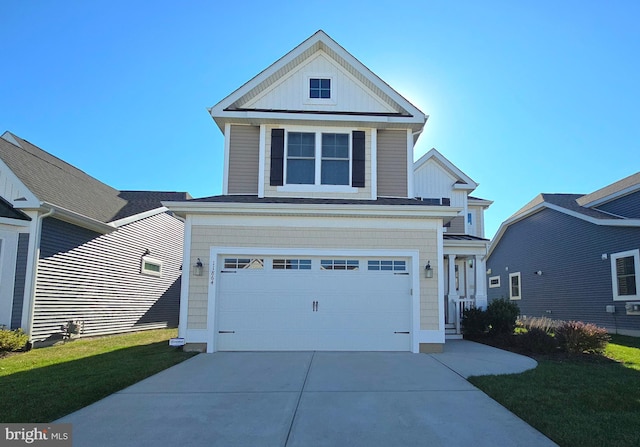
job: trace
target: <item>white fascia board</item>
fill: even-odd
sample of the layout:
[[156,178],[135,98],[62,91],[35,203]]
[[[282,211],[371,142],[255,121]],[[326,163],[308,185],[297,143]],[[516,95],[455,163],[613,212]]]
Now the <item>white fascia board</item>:
[[43,201],[40,208],[43,211],[53,211],[52,217],[65,221],[102,234],[107,234],[117,230],[114,225],[105,223],[97,220],[74,212],[69,210]]
[[20,227],[29,227],[30,223],[30,221],[18,219],[14,219],[6,217],[0,217],[0,225],[4,225]]
[[385,124],[404,124],[409,125],[414,132],[423,127],[424,123],[419,118],[406,116],[396,116],[357,114],[335,114],[301,113],[271,112],[247,110],[241,111],[224,111],[215,117],[218,124],[229,122],[238,122],[249,121],[253,124],[290,122],[302,121],[319,122],[325,121],[332,122],[356,122],[371,127],[379,127]]
[[490,242],[488,241],[456,241],[448,240],[444,239],[444,254],[471,255],[479,255],[484,256],[487,252]]
[[240,203],[201,202],[161,202],[170,210],[181,215],[212,214],[278,215],[303,216],[363,216],[412,219],[431,218],[455,218],[463,208],[453,207],[408,205],[369,205],[363,204],[351,205],[329,204],[298,204],[264,203],[253,204]]
[[491,255],[495,247],[509,226],[534,214],[546,208],[559,212],[564,214],[590,223],[596,225],[603,226],[626,227],[640,227],[640,219],[599,219],[569,210],[559,206],[545,202],[542,202],[523,213],[513,217],[503,222],[499,228],[491,243],[489,250],[487,254],[487,259]]
[[471,206],[480,206],[484,208],[488,208],[490,206],[494,203],[494,201],[483,199],[476,199],[468,198],[468,204]]
[[134,222],[140,220],[160,214],[169,211],[165,206],[161,207],[150,210],[140,213],[124,218],[114,221],[110,222],[109,225],[117,228]]
[[635,184],[614,193],[608,195],[599,199],[588,202],[583,204],[582,206],[589,208],[595,207],[614,200],[636,191],[640,189],[640,184]]

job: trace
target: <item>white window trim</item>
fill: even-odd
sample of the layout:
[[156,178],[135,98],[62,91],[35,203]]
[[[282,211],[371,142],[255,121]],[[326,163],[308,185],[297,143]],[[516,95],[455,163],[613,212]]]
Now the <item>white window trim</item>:
[[[627,301],[640,299],[640,295],[638,294],[638,290],[640,275],[640,249],[636,249],[623,252],[615,253],[610,255],[613,299],[613,301]],[[628,257],[633,256],[634,260],[634,264],[636,281],[636,294],[632,295],[618,295],[616,260],[620,258]]]
[[[147,256],[143,256],[141,260],[140,273],[144,275],[152,276],[157,277],[162,277],[163,271],[163,261]],[[159,270],[158,272],[145,269],[145,263],[155,264],[159,266]]]
[[[330,127],[317,127],[292,126],[284,128],[285,139],[284,144],[283,177],[283,185],[277,187],[277,192],[297,192],[312,193],[316,192],[325,193],[356,193],[360,189],[352,186],[351,187],[353,166],[353,134],[354,128]],[[322,133],[333,133],[348,134],[349,150],[349,185],[325,185],[321,184],[322,149]],[[289,132],[315,133],[315,173],[314,184],[287,184],[288,144],[288,136]]]
[[[337,101],[336,96],[337,96],[337,92],[335,88],[335,74],[319,73],[306,74],[304,87],[305,91],[303,96],[304,100],[304,104],[317,105],[336,105]],[[331,98],[310,98],[310,79],[316,79],[329,79],[331,84],[330,92]]]
[[[510,300],[521,300],[522,296],[522,289],[521,274],[520,272],[517,272],[509,274],[509,296]],[[512,293],[512,277],[517,277],[518,279],[518,290],[519,294],[515,296]]]
[[[489,277],[489,288],[499,288],[501,285],[501,277],[499,276],[491,276],[493,277]],[[494,280],[497,279],[497,284],[492,284],[492,280]]]

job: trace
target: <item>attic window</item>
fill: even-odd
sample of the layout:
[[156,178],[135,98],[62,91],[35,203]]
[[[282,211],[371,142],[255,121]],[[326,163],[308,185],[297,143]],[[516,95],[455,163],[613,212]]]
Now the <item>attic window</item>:
[[314,99],[331,99],[331,78],[309,78],[309,98]]
[[141,273],[147,275],[159,277],[163,276],[162,275],[162,270],[163,262],[159,260],[147,256],[143,256],[141,263]]

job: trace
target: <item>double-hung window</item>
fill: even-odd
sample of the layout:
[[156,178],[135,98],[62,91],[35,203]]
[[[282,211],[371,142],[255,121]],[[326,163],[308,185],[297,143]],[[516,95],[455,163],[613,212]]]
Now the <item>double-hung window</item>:
[[331,133],[322,133],[321,137],[322,141],[321,180],[321,184],[326,185],[349,185],[349,181],[350,177],[349,173],[350,169],[349,144],[349,134]]
[[509,296],[511,300],[517,300],[521,299],[521,276],[520,272],[518,272],[509,274],[509,285],[510,287],[509,292]]
[[315,133],[301,132],[288,132],[287,153],[287,184],[315,184],[315,141],[316,137]]
[[285,184],[292,185],[337,185],[350,186],[351,180],[351,162],[350,133],[310,132],[289,131],[287,135],[286,149],[286,175]]
[[635,300],[640,298],[637,289],[637,281],[640,276],[640,250],[637,249],[628,251],[617,253],[611,255],[611,268],[613,292],[613,300]]

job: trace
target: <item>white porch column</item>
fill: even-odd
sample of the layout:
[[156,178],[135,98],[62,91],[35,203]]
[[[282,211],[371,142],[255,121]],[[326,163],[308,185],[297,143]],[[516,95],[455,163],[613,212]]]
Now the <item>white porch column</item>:
[[475,306],[482,309],[486,309],[487,305],[486,282],[486,266],[485,262],[480,255],[475,255],[474,263],[475,267]]
[[455,266],[456,254],[448,254],[448,293],[447,297],[448,307],[448,321],[452,323],[456,321],[457,304],[454,300],[458,300],[458,294],[456,288]]

